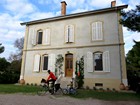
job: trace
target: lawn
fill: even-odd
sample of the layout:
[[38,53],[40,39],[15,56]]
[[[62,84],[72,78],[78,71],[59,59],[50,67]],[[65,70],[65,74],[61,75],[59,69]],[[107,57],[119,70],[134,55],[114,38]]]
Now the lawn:
[[[78,89],[78,94],[76,95],[69,95],[70,97],[82,99],[91,98],[104,100],[117,101],[128,101],[126,100],[133,101],[140,101],[140,94],[133,93],[119,92],[100,92],[92,90],[88,90],[80,89],[79,91]],[[37,90],[38,90],[38,86],[21,85],[19,85],[7,84],[0,84],[0,94],[11,94],[16,93],[31,94],[36,94]],[[65,95],[64,96],[65,98]]]
[[140,94],[133,93],[119,92],[100,92],[92,90],[78,90],[78,94],[76,96],[72,95],[70,96],[72,97],[84,99],[89,98],[99,99],[103,100],[118,101],[129,101],[127,100],[132,101],[140,101]]
[[20,85],[6,84],[0,84],[0,93],[6,94],[19,93],[33,93],[34,94],[35,93],[36,94],[38,87],[36,86]]

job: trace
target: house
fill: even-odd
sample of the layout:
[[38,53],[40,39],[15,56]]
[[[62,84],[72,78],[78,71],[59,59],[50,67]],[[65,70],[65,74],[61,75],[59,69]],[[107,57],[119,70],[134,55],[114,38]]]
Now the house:
[[75,78],[75,67],[76,61],[83,57],[84,57],[84,87],[88,86],[91,88],[95,87],[110,88],[114,88],[119,90],[120,83],[127,85],[127,80],[125,60],[124,49],[124,42],[123,37],[122,26],[119,22],[120,18],[120,11],[125,8],[127,8],[127,5],[115,6],[115,1],[111,2],[111,7],[102,9],[84,12],[72,14],[66,14],[66,2],[62,0],[61,5],[61,16],[54,17],[21,23],[21,25],[26,25],[25,38],[23,51],[21,72],[20,76],[20,80],[24,79],[26,83],[35,83],[39,84],[42,78],[47,78],[47,70],[49,69],[55,73],[59,71],[55,71],[56,58],[60,55],[65,59],[61,62],[63,66],[61,70],[64,72],[63,77],[63,81],[70,80],[71,77]]

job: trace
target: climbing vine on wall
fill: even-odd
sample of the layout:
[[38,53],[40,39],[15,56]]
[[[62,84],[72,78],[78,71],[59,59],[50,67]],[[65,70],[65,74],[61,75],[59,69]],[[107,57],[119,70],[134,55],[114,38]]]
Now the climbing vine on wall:
[[78,82],[78,88],[79,88],[83,87],[84,81],[83,82],[84,76],[84,56],[82,56],[79,61],[77,59],[76,64],[76,69],[75,73],[76,77],[76,81]]
[[59,74],[62,70],[62,69],[64,58],[62,55],[63,54],[58,54],[60,55],[57,55],[55,66],[55,75],[58,76]]

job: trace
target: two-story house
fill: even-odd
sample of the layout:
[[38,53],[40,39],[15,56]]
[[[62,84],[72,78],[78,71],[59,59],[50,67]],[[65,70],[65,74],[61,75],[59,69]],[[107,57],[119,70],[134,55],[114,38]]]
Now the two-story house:
[[88,86],[91,88],[95,87],[112,88],[119,89],[120,83],[127,85],[126,66],[125,64],[124,45],[122,27],[119,22],[120,18],[120,11],[125,8],[127,8],[127,5],[115,6],[115,1],[111,2],[111,7],[102,9],[84,12],[71,14],[66,15],[66,2],[62,0],[61,5],[61,16],[57,16],[55,17],[32,21],[21,23],[21,25],[26,25],[25,37],[23,52],[21,74],[20,79],[24,79],[26,83],[40,83],[41,78],[47,78],[47,70],[49,69],[55,73],[55,66],[57,55],[61,54],[64,59],[62,69],[64,73],[63,78],[68,81],[70,78],[75,77],[75,64],[77,60],[83,56],[84,58],[84,87]]

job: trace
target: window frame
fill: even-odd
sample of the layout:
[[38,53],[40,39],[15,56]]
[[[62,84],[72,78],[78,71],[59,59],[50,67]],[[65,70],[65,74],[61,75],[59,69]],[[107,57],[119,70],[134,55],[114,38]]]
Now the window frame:
[[[104,71],[103,66],[103,52],[99,51],[98,52],[94,52],[93,55],[93,71],[98,72],[103,72]],[[100,65],[102,65],[102,69],[97,69],[96,71],[95,63],[96,65],[96,61],[94,61],[98,59],[95,59],[95,55],[97,54],[101,54],[102,58],[101,61],[102,59],[101,64],[97,64]]]
[[[38,30],[37,33],[37,44],[39,45],[43,44],[43,30]],[[40,34],[38,33],[42,33],[41,36],[41,40],[40,38]],[[42,43],[39,43],[40,42]]]
[[[42,57],[42,70],[43,72],[47,72],[49,65],[49,55],[48,54],[44,54]],[[44,62],[45,64],[44,59],[44,57],[47,57],[48,58],[47,62],[48,64],[47,65],[47,69],[45,71],[44,66]]]

